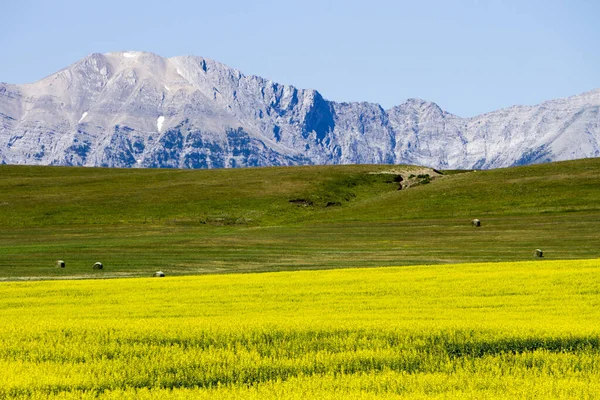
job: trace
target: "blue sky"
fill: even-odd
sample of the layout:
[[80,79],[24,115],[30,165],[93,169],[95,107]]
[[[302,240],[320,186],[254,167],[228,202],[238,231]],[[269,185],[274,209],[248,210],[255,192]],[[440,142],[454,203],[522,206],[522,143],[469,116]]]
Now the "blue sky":
[[433,101],[447,111],[466,117],[517,104],[535,104],[545,100],[572,95],[600,87],[600,2],[589,0],[558,1],[474,0],[453,1],[431,0],[396,1],[381,0],[225,1],[136,1],[8,0],[1,6],[0,43],[0,82],[23,83],[36,81],[92,53],[126,50],[150,51],[163,56],[196,55],[214,59],[236,68],[247,74],[255,74],[282,83],[319,90],[325,98],[337,101],[370,101],[389,108],[413,96]]

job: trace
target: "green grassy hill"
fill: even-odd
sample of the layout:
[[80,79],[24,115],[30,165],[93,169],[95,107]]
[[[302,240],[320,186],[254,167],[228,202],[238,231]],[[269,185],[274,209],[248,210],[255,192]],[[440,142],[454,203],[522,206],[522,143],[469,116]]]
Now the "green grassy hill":
[[[33,277],[102,277],[147,275],[159,269],[171,275],[244,271],[263,271],[487,261],[511,261],[531,259],[535,248],[543,248],[548,259],[600,258],[600,159],[582,160],[498,170],[443,174],[427,183],[424,174],[436,175],[422,168],[402,166],[324,166],[219,170],[173,170],[0,166],[0,278]],[[91,267],[96,260],[105,263],[104,271],[93,271]],[[64,259],[68,266],[63,270],[53,266],[56,259]],[[481,218],[482,228],[470,227],[471,218]],[[410,182],[415,185],[399,190],[399,186]]]

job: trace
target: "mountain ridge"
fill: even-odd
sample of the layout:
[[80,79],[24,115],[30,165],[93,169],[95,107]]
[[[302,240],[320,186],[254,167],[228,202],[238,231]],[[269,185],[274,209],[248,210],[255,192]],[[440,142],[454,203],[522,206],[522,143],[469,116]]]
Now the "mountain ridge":
[[466,119],[442,110],[436,103],[413,97],[387,110],[377,103],[327,101],[318,91],[280,84],[255,75],[246,75],[217,61],[195,56],[161,57],[153,53],[129,52],[94,53],[37,82],[23,85],[0,84],[0,163],[18,164],[126,167],[217,168],[278,165],[374,163],[379,164],[418,164],[436,168],[492,168],[600,156],[600,88],[562,99],[549,100],[534,106],[513,106]]

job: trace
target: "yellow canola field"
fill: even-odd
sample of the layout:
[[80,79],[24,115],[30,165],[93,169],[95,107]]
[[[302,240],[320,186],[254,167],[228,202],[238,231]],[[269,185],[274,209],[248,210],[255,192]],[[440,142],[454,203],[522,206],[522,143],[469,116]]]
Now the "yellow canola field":
[[15,282],[0,282],[0,398],[63,399],[246,399],[507,398],[598,398],[600,391],[600,260],[580,260],[448,265],[135,279]]

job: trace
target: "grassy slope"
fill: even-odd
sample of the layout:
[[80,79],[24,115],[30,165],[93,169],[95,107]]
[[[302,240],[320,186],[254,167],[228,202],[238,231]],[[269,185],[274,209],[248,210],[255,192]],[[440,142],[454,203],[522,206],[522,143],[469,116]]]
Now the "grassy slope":
[[[429,184],[398,191],[392,175],[369,174],[407,168],[396,166],[341,166],[197,171],[0,166],[0,277],[39,276],[96,276],[145,275],[160,268],[170,275],[234,271],[256,271],[477,261],[526,260],[535,248],[541,247],[550,259],[591,258],[600,256],[600,203],[600,159],[590,159],[534,166],[448,175]],[[103,261],[107,269],[94,273],[90,266],[96,261]],[[483,226],[479,229],[470,228],[469,220],[474,217],[481,218]],[[314,205],[306,207],[288,202],[294,199],[310,200]],[[55,259],[65,259],[67,269],[53,268]],[[341,206],[324,207],[328,203],[337,203]]]

